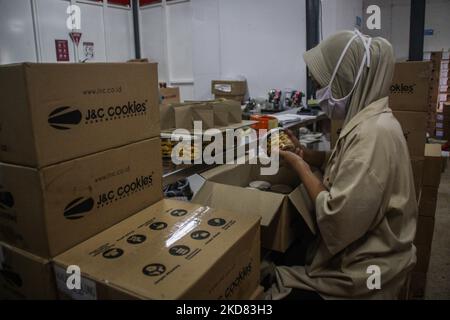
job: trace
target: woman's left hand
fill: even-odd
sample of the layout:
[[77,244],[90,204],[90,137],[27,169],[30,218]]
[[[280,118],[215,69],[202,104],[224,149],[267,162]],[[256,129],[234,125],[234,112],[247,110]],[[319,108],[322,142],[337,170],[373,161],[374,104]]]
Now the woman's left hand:
[[293,169],[297,171],[305,169],[310,169],[309,165],[304,161],[302,157],[301,158],[302,152],[296,152],[296,153],[288,151],[279,150],[280,155]]

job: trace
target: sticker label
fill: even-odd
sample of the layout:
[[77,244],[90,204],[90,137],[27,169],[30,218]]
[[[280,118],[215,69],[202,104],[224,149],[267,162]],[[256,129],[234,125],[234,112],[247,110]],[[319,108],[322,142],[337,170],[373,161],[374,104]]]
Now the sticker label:
[[66,270],[58,266],[54,267],[56,281],[58,290],[76,300],[97,300],[97,295],[96,284],[94,281],[81,277],[81,289],[77,290],[78,289],[69,289],[67,285],[67,280],[70,275],[66,271]]
[[231,84],[215,84],[214,88],[218,91],[227,93],[231,93],[232,89],[232,88]]

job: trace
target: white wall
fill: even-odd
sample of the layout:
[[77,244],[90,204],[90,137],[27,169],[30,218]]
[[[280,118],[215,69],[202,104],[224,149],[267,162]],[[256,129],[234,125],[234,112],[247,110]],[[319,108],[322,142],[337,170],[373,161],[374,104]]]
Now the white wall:
[[192,7],[190,1],[177,1],[172,3],[151,5],[140,8],[140,18],[141,38],[142,56],[146,57],[158,62],[159,81],[167,83],[171,85],[180,87],[181,100],[194,100],[194,87],[192,39]]
[[28,0],[0,0],[0,64],[21,62],[22,61],[36,61],[36,53],[33,32],[33,25],[30,1]]
[[[410,0],[364,0],[364,9],[370,4],[377,4],[381,7],[382,21],[381,30],[366,30],[364,31],[373,36],[382,36],[389,40],[393,46],[397,60],[406,60],[409,56],[410,13]],[[450,0],[427,0],[426,3],[425,29],[434,29],[434,36],[425,36],[424,41],[424,53],[434,51],[449,50],[450,46]]]
[[252,97],[266,96],[271,87],[280,89],[291,88],[306,90],[305,66],[301,56],[305,49],[306,42],[305,25],[305,2],[301,0],[284,0],[280,1],[268,0],[192,0],[194,16],[193,33],[194,71],[195,85],[194,90],[196,99],[206,99],[211,97],[210,91],[211,81],[216,78],[232,78],[243,74],[248,79],[249,91]]
[[357,17],[363,17],[363,0],[322,0],[322,25],[323,35],[324,39],[338,31],[345,30],[351,30],[355,29],[356,25]]
[[[0,59],[0,64],[28,61],[36,62],[39,56],[41,62],[56,62],[55,40],[69,40],[70,62],[76,62],[75,47],[72,43],[66,25],[67,15],[66,10],[71,1],[65,0],[0,0]],[[78,49],[79,59],[84,57],[82,42],[94,42],[95,57],[91,62],[120,61],[125,61],[134,57],[134,48],[132,14],[131,9],[95,3],[77,1],[75,3],[81,7],[81,28],[82,36],[80,45]],[[38,47],[36,49],[34,33],[38,36]],[[33,5],[36,10],[34,17],[32,13]],[[35,28],[33,28],[33,16],[36,21]]]
[[447,51],[450,50],[450,0],[427,0],[426,4],[427,6],[426,12],[425,27],[427,29],[434,29],[434,36],[426,36],[424,40],[424,52],[439,51],[443,50]]

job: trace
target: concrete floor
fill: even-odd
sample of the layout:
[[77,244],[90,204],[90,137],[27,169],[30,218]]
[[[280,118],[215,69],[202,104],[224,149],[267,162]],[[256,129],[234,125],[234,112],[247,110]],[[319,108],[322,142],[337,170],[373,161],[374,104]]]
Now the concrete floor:
[[437,207],[435,219],[435,228],[431,254],[431,258],[427,278],[426,299],[450,299],[450,167],[448,167],[446,171],[442,176],[439,190]]

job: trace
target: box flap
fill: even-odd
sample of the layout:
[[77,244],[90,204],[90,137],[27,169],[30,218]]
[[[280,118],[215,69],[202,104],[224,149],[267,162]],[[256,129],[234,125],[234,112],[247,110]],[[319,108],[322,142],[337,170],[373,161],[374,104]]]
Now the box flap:
[[242,214],[248,214],[262,216],[261,225],[265,226],[269,226],[273,219],[277,214],[286,196],[269,192],[264,192],[257,190],[246,189],[241,187],[233,186],[207,181],[206,181],[202,188],[197,192],[192,201],[203,205],[207,205],[216,208],[230,211]]
[[313,215],[314,209],[314,204],[311,200],[304,186],[305,185],[300,185],[288,196],[292,204],[294,205],[313,234],[316,234],[316,225],[315,220]]

